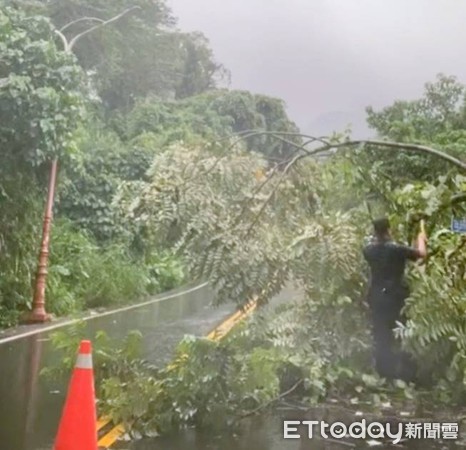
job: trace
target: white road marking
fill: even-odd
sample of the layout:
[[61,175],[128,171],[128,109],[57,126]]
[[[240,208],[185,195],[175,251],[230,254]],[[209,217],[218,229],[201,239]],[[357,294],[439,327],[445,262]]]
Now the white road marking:
[[207,282],[184,291],[182,291],[141,303],[124,307],[114,310],[107,311],[99,314],[81,318],[73,319],[41,328],[29,331],[2,339],[0,339],[0,345],[8,343],[17,340],[65,327],[80,322],[85,321],[85,322],[99,318],[139,308],[170,299],[193,292],[207,286]]

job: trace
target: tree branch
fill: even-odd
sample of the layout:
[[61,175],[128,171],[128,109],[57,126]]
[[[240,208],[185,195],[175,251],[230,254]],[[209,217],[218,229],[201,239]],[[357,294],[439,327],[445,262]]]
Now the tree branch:
[[238,225],[249,204],[251,203],[254,198],[273,178],[278,171],[279,167],[291,161],[292,160],[282,161],[276,164],[275,166],[266,178],[252,193],[253,197],[245,200],[243,204],[242,208],[235,221],[234,222],[234,226]]
[[421,145],[400,143],[396,142],[372,140],[358,140],[354,141],[349,141],[336,144],[330,144],[323,146],[311,151],[310,154],[315,155],[330,150],[338,150],[347,147],[364,146],[362,147],[373,146],[382,147],[400,150],[405,150],[420,153],[427,153],[449,162],[450,163],[465,171],[466,171],[466,163],[442,151],[429,147]]
[[[299,137],[307,139],[312,142],[315,141],[320,141],[324,138],[320,137],[321,138],[297,132],[270,131],[262,130],[245,130],[234,134],[239,136],[243,136],[244,134],[259,135],[272,135],[270,134],[285,136],[295,137]],[[248,137],[250,136],[245,136]]]
[[[240,141],[254,136],[267,135],[282,141],[304,152],[296,155],[290,159],[276,166],[270,175],[258,188],[253,195],[256,195],[267,184],[271,181],[280,165],[287,164],[280,177],[276,185],[275,185],[251,224],[246,230],[246,238],[255,226],[289,171],[299,160],[310,156],[314,156],[332,150],[337,150],[352,147],[361,146],[365,147],[370,146],[374,146],[397,150],[404,150],[422,153],[427,153],[447,161],[461,169],[466,171],[466,164],[450,155],[441,151],[425,146],[414,144],[407,144],[387,141],[369,140],[365,140],[347,141],[333,144],[323,139],[299,133],[248,130],[238,133],[239,138],[230,145],[228,150],[234,148]],[[303,144],[298,144],[280,136],[297,136],[306,138],[308,140]],[[311,151],[304,146],[315,142],[319,142],[325,144]],[[228,157],[226,155],[221,155],[208,170],[207,173],[214,169],[221,159]],[[245,210],[245,204],[234,223],[236,227],[238,222]]]
[[301,150],[308,154],[309,154],[310,151],[306,148],[304,144],[299,144],[282,137],[282,136],[274,134],[271,134],[267,133],[267,134],[276,139],[282,142],[295,148],[296,149]]
[[316,142],[320,142],[325,145],[330,145],[330,142],[325,139],[326,138],[322,136],[322,137],[315,138],[309,139],[302,144],[305,146],[306,146],[312,143]]
[[[421,153],[427,153],[447,161],[452,164],[466,171],[466,163],[440,150],[429,147],[423,145],[374,140],[363,140],[347,141],[333,144],[321,138],[314,137],[306,134],[290,132],[262,131],[247,130],[236,134],[239,136],[238,142],[253,136],[266,135],[276,137],[280,135],[285,136],[294,136],[309,139],[302,145],[288,141],[286,142],[295,146],[299,146],[313,156],[331,150],[338,150],[345,147],[366,146],[372,145],[375,146],[409,151]],[[314,142],[320,142],[324,144],[323,146],[313,150],[309,150],[302,147]]]
[[276,185],[275,185],[256,216],[251,224],[248,228],[246,232],[246,237],[248,236],[258,221],[259,221],[260,217],[265,210],[267,206],[280,186],[291,167],[299,160],[309,155],[305,154],[298,154],[288,163],[281,175]]
[[451,199],[451,204],[457,204],[466,201],[466,193],[462,192],[464,193],[459,193],[454,195]]
[[105,22],[102,19],[94,17],[83,17],[70,22],[61,28],[59,31],[63,33],[64,31],[73,25],[84,21],[93,21],[98,22],[103,24]]
[[74,46],[81,38],[90,33],[100,28],[108,25],[117,21],[126,15],[133,11],[142,9],[138,6],[133,7],[129,8],[119,14],[108,20],[100,23],[92,27],[91,28],[80,33],[72,39],[69,43],[67,50],[71,52]]
[[302,378],[289,389],[277,397],[249,412],[240,415],[240,419],[242,419],[250,416],[255,414],[275,402],[285,397],[293,392],[302,384],[304,380]]
[[[250,137],[260,135],[269,135],[304,151],[306,154],[298,154],[290,160],[282,173],[280,178],[274,187],[246,232],[246,236],[248,236],[260,218],[260,217],[278,189],[287,173],[296,163],[299,160],[309,156],[314,156],[332,150],[337,150],[352,147],[361,146],[365,147],[370,146],[374,146],[397,150],[404,150],[432,155],[449,162],[462,170],[466,171],[466,163],[442,151],[421,145],[413,144],[407,144],[387,141],[369,140],[365,140],[347,141],[340,143],[333,144],[321,138],[315,138],[311,136],[297,133],[259,131],[246,131],[240,133],[240,138],[234,142],[232,147],[241,140]],[[303,145],[292,142],[277,135],[279,134],[288,135],[295,135],[309,139]],[[304,145],[314,142],[322,142],[324,145],[313,150],[304,149]]]
[[68,52],[68,42],[65,36],[61,31],[57,30],[55,30],[55,33],[59,36],[62,41],[65,52]]

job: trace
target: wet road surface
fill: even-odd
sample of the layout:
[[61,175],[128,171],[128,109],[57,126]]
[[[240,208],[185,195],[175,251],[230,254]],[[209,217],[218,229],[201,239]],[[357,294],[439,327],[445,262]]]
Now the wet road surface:
[[[289,405],[278,409],[273,413],[245,419],[236,427],[216,434],[208,430],[184,430],[173,435],[130,442],[119,442],[116,448],[122,450],[310,450],[375,449],[436,450],[465,449],[466,445],[465,427],[459,423],[459,440],[425,439],[404,439],[396,445],[388,440],[354,439],[347,437],[340,439],[324,439],[315,433],[313,438],[309,440],[307,428],[301,427],[298,432],[301,439],[284,439],[284,420],[299,421],[323,420],[328,423],[343,422],[348,428],[351,423],[360,421],[365,418],[368,424],[372,422],[389,423],[394,431],[400,422],[410,422],[409,417],[402,419],[393,418],[392,412],[376,412],[368,410],[363,412],[340,405],[336,400],[333,404],[323,405],[306,411]],[[452,411],[436,411],[434,406],[436,417],[432,416],[432,412],[425,417],[426,422],[458,422],[459,414]],[[284,290],[272,303],[269,312],[276,306],[300,295],[298,290],[292,288]],[[419,419],[412,419],[413,423],[420,424]]]
[[[50,334],[58,330],[50,330],[4,343],[0,342],[0,450],[51,450],[66,393],[68,379],[61,383],[38,376],[43,368],[55,363],[57,356],[54,352],[50,343]],[[213,296],[207,286],[184,293],[182,289],[180,295],[162,295],[153,303],[137,308],[132,307],[116,313],[93,317],[86,321],[86,332],[89,338],[93,337],[98,330],[103,330],[111,337],[119,340],[132,330],[139,330],[144,337],[143,346],[144,357],[160,366],[168,362],[176,345],[185,334],[206,335],[234,311],[234,305],[225,305],[215,309],[210,306]]]
[[[129,444],[120,443],[118,447],[121,450],[265,450],[320,450],[367,449],[380,450],[388,449],[413,450],[448,450],[465,448],[464,440],[460,441],[433,439],[404,439],[396,445],[387,440],[359,439],[344,438],[340,439],[323,439],[315,427],[313,438],[309,440],[307,427],[298,428],[299,439],[284,439],[283,434],[284,428],[283,424],[284,420],[294,421],[299,420],[324,420],[328,423],[343,422],[348,426],[353,422],[361,421],[361,417],[356,417],[350,412],[341,408],[328,408],[324,406],[306,413],[297,410],[260,416],[246,420],[234,430],[229,430],[217,435],[206,431],[186,430],[173,436],[161,437],[154,439],[142,440]],[[367,423],[375,422],[385,423],[379,419],[367,419]],[[394,431],[398,429],[394,423],[390,429]]]

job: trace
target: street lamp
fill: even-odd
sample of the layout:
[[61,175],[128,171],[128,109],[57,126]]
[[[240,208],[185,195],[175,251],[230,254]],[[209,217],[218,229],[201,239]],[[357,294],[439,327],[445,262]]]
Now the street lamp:
[[[43,323],[51,320],[51,315],[46,313],[45,304],[45,293],[48,271],[47,271],[49,251],[50,233],[52,220],[58,160],[56,159],[52,161],[50,170],[48,191],[44,217],[42,239],[36,276],[32,310],[24,316],[24,323]],[[81,38],[99,28],[104,27],[120,19],[127,14],[133,11],[142,9],[138,6],[134,6],[125,10],[119,14],[106,21],[98,18],[91,17],[87,17],[73,21],[56,31],[63,43],[65,52],[71,53],[75,45]],[[75,36],[69,41],[63,33],[66,29],[75,24],[84,21],[98,22],[97,24]]]
[[24,321],[27,323],[42,323],[51,320],[51,315],[47,314],[45,308],[45,291],[48,271],[47,271],[49,251],[50,233],[52,220],[54,199],[58,161],[56,158],[51,165],[47,198],[44,216],[42,239],[36,276],[34,294],[32,307],[32,311],[26,315]]

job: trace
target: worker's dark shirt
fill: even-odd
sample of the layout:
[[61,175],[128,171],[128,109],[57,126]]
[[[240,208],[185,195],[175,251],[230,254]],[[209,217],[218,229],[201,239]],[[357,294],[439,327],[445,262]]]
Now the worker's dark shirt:
[[414,248],[398,244],[392,241],[373,241],[364,248],[363,252],[364,256],[370,267],[371,271],[371,288],[382,288],[394,286],[404,286],[404,273],[407,260],[416,261],[419,257],[419,252]]

